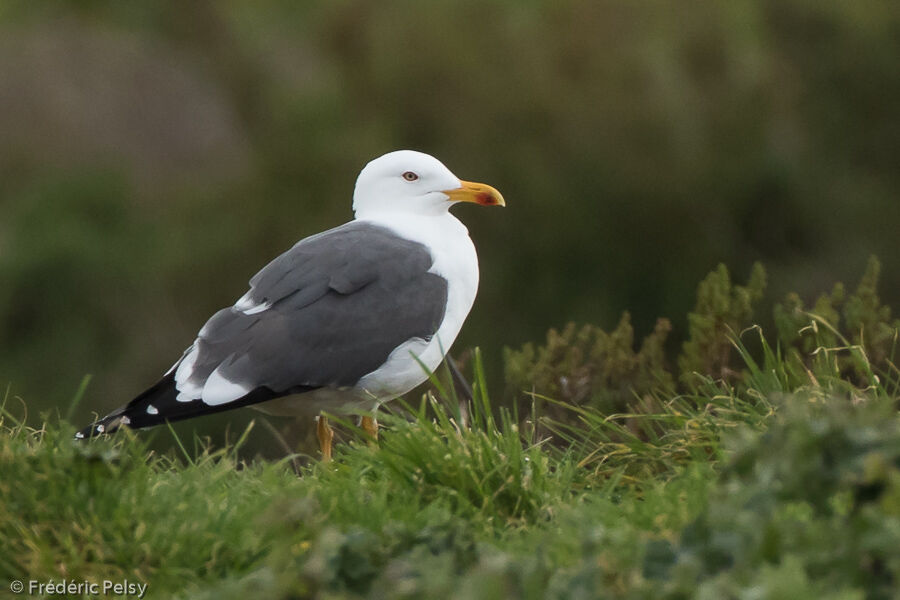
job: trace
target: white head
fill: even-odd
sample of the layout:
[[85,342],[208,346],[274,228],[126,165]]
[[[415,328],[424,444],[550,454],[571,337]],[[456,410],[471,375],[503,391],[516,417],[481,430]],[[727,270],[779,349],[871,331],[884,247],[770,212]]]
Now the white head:
[[372,213],[401,212],[425,215],[444,215],[452,205],[458,202],[474,202],[479,204],[506,206],[501,194],[491,186],[460,180],[438,160],[426,154],[409,150],[401,150],[386,154],[369,162],[359,174],[353,196],[353,208],[358,218]]

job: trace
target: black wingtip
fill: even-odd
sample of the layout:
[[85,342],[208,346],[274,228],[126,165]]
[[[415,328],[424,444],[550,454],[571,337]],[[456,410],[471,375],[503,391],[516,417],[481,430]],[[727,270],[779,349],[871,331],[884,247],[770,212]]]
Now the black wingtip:
[[118,411],[109,415],[87,427],[77,432],[74,436],[76,440],[88,439],[105,434],[111,434],[121,427],[130,425],[130,418],[122,413],[122,411]]
[[153,419],[153,414],[145,414],[150,399],[162,396],[170,396],[174,401],[174,373],[170,372],[154,385],[125,405],[87,427],[82,429],[75,434],[76,439],[88,439],[106,434],[110,434],[123,426],[138,428],[154,425],[164,419]]
[[241,398],[229,403],[218,405],[209,405],[199,400],[181,401],[177,398],[178,391],[175,386],[173,373],[169,373],[153,386],[122,407],[76,433],[75,439],[87,439],[112,433],[123,426],[138,429],[154,426],[167,422],[174,422],[197,416],[214,413],[259,403],[283,395],[308,391],[315,388],[302,387],[294,388],[283,394],[279,394],[264,386],[256,388]]

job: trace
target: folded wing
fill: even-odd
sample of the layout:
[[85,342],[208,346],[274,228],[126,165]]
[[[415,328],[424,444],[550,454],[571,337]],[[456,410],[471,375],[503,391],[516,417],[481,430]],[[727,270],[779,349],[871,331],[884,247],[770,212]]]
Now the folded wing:
[[412,338],[431,339],[444,319],[447,296],[447,280],[430,271],[433,260],[426,246],[400,237],[385,227],[356,221],[303,240],[252,277],[249,291],[233,306],[220,310],[204,325],[193,345],[159,382],[125,406],[79,433],[85,437],[121,426],[143,427],[261,402],[276,397],[327,387],[350,387],[383,364],[394,349]]

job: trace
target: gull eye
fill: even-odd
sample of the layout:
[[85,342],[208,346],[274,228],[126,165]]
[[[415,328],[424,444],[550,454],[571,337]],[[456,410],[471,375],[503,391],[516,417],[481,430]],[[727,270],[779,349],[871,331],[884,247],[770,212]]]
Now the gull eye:
[[418,180],[419,176],[415,173],[411,171],[407,171],[402,174],[402,176],[405,180],[410,182]]

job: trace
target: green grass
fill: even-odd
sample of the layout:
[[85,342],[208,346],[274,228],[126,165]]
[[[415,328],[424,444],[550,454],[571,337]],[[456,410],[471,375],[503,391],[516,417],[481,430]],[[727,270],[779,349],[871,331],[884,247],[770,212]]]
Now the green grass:
[[[603,414],[600,409],[533,396],[533,404],[554,403],[552,415],[517,415],[491,404],[476,353],[474,394],[465,426],[452,390],[441,387],[412,406],[399,404],[378,416],[384,427],[376,445],[360,434],[338,446],[332,463],[310,462],[295,474],[292,456],[277,462],[240,460],[238,442],[218,451],[181,441],[178,453],[160,455],[149,450],[146,434],[123,431],[111,438],[78,443],[65,419],[49,419],[36,431],[17,420],[12,399],[3,402],[0,439],[0,580],[133,580],[148,583],[150,598],[631,598],[893,598],[900,578],[900,429],[893,378],[875,373],[861,347],[823,348],[804,363],[771,346],[759,329],[728,335],[744,372],[738,382],[699,374],[684,393],[635,399],[633,412]],[[862,383],[846,379],[836,365],[853,360],[854,373],[871,373]],[[758,353],[746,348],[758,340]]]

